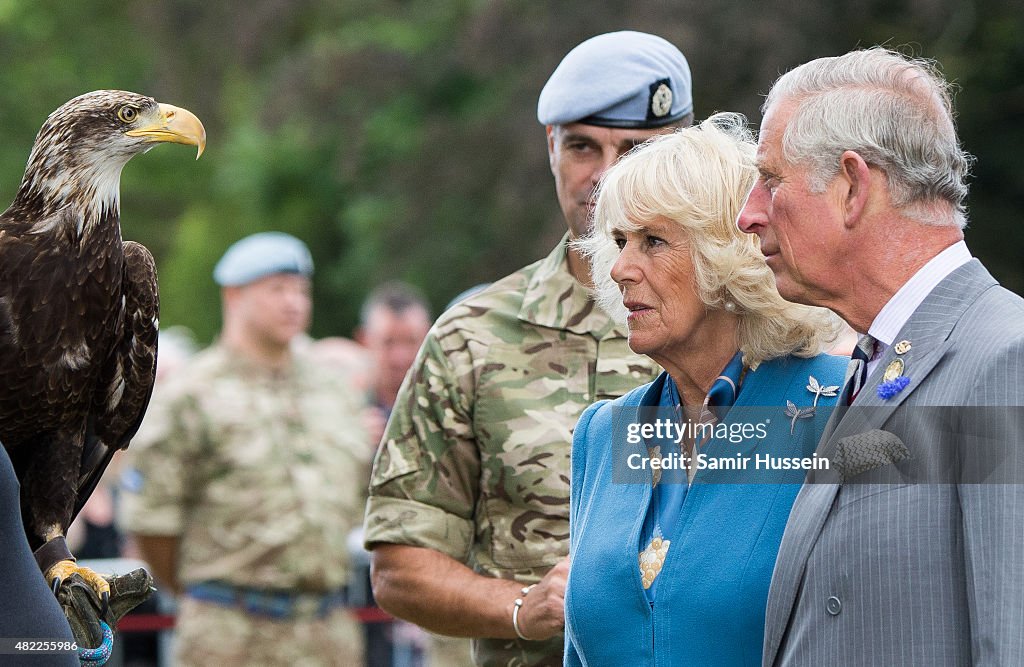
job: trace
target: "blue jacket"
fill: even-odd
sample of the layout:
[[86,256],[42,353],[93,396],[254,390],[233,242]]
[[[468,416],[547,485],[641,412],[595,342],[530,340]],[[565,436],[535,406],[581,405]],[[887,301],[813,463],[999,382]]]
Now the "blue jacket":
[[[643,472],[642,484],[636,474],[623,476],[624,462],[631,454],[647,455],[647,443],[625,438],[624,422],[636,418],[637,408],[659,404],[667,374],[614,401],[593,404],[582,415],[573,436],[570,512],[570,571],[566,593],[566,665],[616,666],[621,665],[760,665],[767,593],[783,530],[805,471],[755,472],[755,455],[772,455],[774,461],[811,457],[837,396],[818,396],[816,415],[792,420],[785,412],[788,400],[805,412],[816,396],[808,389],[810,375],[822,386],[841,387],[848,359],[823,354],[811,359],[789,357],[768,361],[746,375],[737,401],[720,426],[756,422],[756,434],[739,442],[715,438],[704,450],[710,458],[746,460],[749,466],[744,474],[700,469],[685,496],[674,531],[665,538],[672,540],[653,603],[647,601],[638,569],[639,535],[651,498],[650,472]],[[716,475],[745,474],[744,483],[715,483]],[[789,483],[763,483],[784,479]]]

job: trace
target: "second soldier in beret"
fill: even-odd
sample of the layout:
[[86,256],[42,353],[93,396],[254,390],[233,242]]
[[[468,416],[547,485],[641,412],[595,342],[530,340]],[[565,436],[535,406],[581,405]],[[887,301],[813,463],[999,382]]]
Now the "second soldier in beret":
[[561,665],[563,646],[563,598],[567,571],[569,466],[571,433],[583,409],[596,400],[617,397],[655,377],[654,365],[629,351],[625,327],[618,326],[591,301],[589,265],[568,242],[589,232],[595,187],[606,169],[637,144],[692,121],[691,79],[686,59],[676,47],[658,36],[624,30],[592,37],[569,52],[544,86],[538,102],[538,120],[545,126],[550,166],[568,232],[549,255],[458,303],[440,317],[424,344],[398,398],[374,466],[365,523],[367,547],[374,551],[374,592],[382,608],[440,634],[474,638],[473,657],[477,665]]
[[269,232],[248,236],[230,247],[214,269],[214,281],[221,286],[224,325],[218,341],[160,384],[131,452],[122,482],[123,518],[153,570],[162,591],[180,593],[175,665],[360,665],[363,660],[362,629],[348,608],[346,589],[350,567],[346,536],[361,518],[370,456],[362,430],[356,393],[335,375],[294,351],[293,341],[307,329],[311,314],[310,283],[314,267],[306,244],[288,234]]

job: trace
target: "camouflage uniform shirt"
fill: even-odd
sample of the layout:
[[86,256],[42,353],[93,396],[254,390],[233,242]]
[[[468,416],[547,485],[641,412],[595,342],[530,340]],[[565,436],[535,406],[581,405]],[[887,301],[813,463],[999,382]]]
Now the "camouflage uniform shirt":
[[[569,458],[573,430],[582,411],[594,401],[619,396],[655,377],[655,364],[630,352],[623,327],[616,326],[568,271],[565,238],[548,257],[505,278],[447,311],[434,325],[401,389],[374,465],[366,518],[366,544],[392,543],[432,548],[468,565],[485,575],[533,584],[568,553]],[[476,662],[483,665],[561,665],[562,641],[560,636],[542,643],[490,638],[473,642]]]
[[360,426],[356,398],[338,379],[298,355],[287,370],[271,372],[248,361],[218,344],[202,353],[158,389],[144,423],[129,449],[131,467],[123,476],[123,520],[130,531],[143,534],[180,536],[179,578],[183,586],[211,579],[242,587],[322,593],[346,585],[350,573],[346,536],[360,518],[371,454]]

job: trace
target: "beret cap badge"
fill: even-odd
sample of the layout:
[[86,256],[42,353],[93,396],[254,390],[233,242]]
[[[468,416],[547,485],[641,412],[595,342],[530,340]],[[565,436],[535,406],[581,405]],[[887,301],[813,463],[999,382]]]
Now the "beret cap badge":
[[668,114],[671,109],[673,100],[673,94],[671,89],[666,83],[662,82],[652,91],[650,108],[653,115],[658,118],[663,117]]

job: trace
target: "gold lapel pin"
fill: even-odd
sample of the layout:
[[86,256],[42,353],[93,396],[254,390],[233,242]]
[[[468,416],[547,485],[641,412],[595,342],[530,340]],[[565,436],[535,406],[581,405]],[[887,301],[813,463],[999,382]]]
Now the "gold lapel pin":
[[894,350],[897,355],[901,355],[911,350],[912,346],[910,340],[902,340],[894,345]]
[[891,362],[889,364],[886,368],[883,375],[883,382],[894,380],[902,375],[905,366],[903,360],[898,357]]

